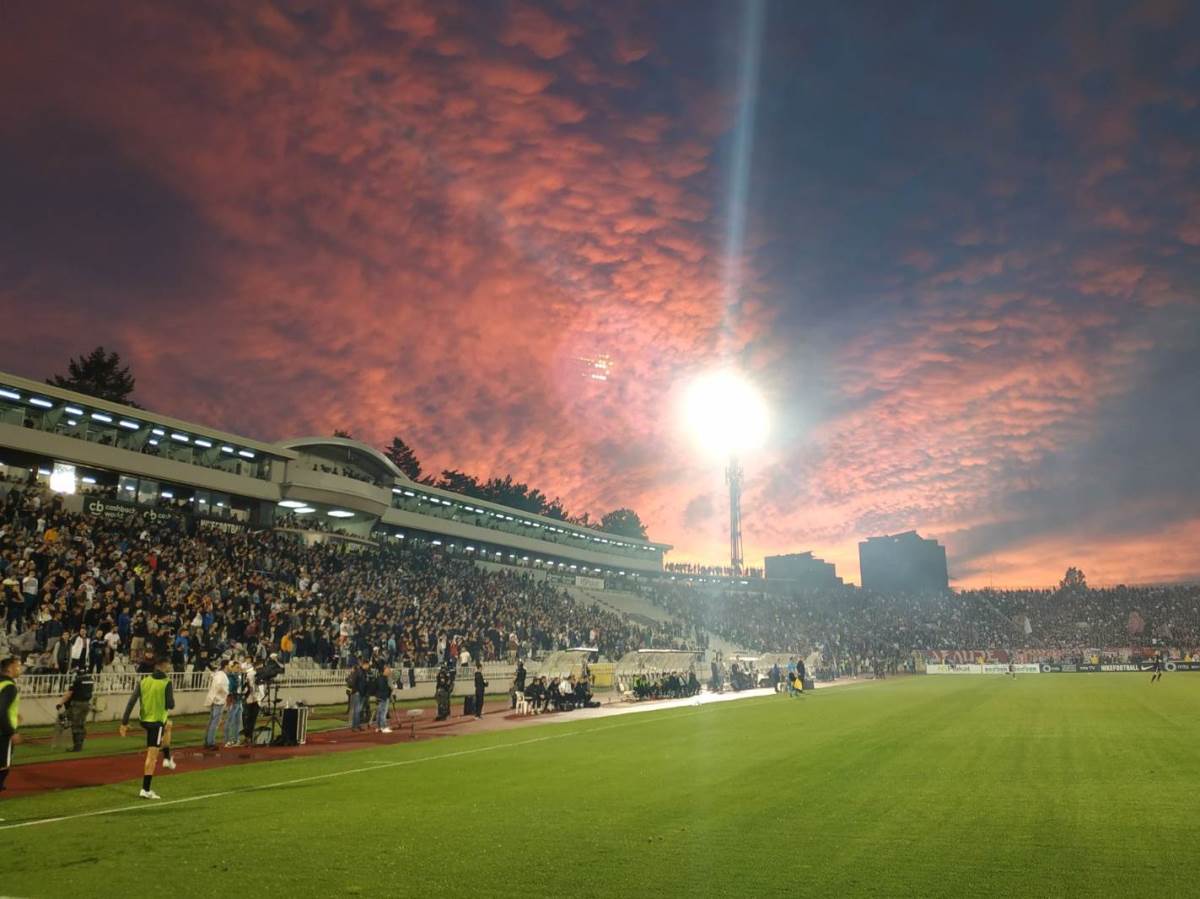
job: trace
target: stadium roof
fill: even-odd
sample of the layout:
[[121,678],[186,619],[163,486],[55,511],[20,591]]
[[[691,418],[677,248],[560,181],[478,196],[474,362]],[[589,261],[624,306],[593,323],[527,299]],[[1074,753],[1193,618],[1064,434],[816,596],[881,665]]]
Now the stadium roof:
[[313,436],[280,441],[279,446],[294,450],[317,449],[328,447],[337,447],[346,449],[348,454],[359,464],[368,469],[375,469],[382,479],[392,478],[407,483],[414,483],[389,458],[376,448],[351,438],[331,437],[317,437]]
[[0,371],[0,383],[17,389],[32,397],[51,397],[92,409],[116,414],[124,418],[151,422],[176,430],[226,443],[234,444],[282,459],[296,459],[299,455],[280,444],[269,443],[188,422],[143,408],[113,402]]

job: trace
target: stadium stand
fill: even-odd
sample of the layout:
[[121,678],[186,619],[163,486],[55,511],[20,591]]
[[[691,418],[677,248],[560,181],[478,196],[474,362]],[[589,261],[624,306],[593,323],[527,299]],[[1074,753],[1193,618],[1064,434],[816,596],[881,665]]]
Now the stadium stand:
[[642,648],[705,650],[710,632],[724,641],[719,647],[788,654],[820,652],[821,667],[844,672],[911,670],[913,655],[983,651],[1002,658],[1010,652],[1028,659],[1174,646],[1189,654],[1200,644],[1200,592],[1193,586],[1054,591],[968,591],[920,596],[882,594],[848,588],[780,594],[641,579],[636,589],[601,590],[557,582],[551,574],[452,558],[427,541],[306,542],[288,528],[187,533],[174,518],[144,514],[115,518],[66,511],[61,497],[36,484],[11,488],[0,505],[0,580],[4,601],[4,649],[27,655],[29,674],[60,673],[83,658],[96,670],[126,673],[148,651],[171,658],[176,670],[197,670],[236,645],[259,654],[282,650],[294,665],[338,668],[362,657],[422,667],[473,660],[505,662],[586,646],[613,661]]
[[275,529],[186,533],[176,519],[139,514],[115,519],[66,511],[61,497],[35,484],[10,489],[0,506],[0,579],[3,585],[6,641],[29,656],[29,674],[62,672],[83,660],[97,671],[121,671],[147,654],[171,658],[176,671],[197,670],[237,645],[261,657],[278,650],[292,664],[344,667],[353,659],[370,658],[419,666],[528,657],[577,646],[593,646],[612,659],[641,646],[678,645],[674,635],[606,610],[577,603],[555,583],[515,570],[486,572],[469,561],[450,558],[429,543],[413,540],[353,549],[333,541],[310,543]]
[[1066,655],[1080,657],[1096,652],[1151,653],[1155,648],[1178,647],[1181,654],[1192,655],[1200,643],[1200,588],[1194,585],[1065,590],[972,590],[926,595],[883,594],[851,588],[780,593],[709,588],[675,582],[646,582],[638,587],[643,597],[694,628],[708,629],[748,648],[794,654],[820,648],[826,665],[902,670],[915,654],[983,651],[1002,659],[1013,653],[1032,660]]

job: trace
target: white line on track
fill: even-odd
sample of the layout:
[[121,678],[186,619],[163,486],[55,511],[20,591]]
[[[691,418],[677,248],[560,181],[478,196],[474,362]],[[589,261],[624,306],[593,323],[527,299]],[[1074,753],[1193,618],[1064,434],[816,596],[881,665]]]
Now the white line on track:
[[363,767],[319,774],[267,784],[262,784],[220,791],[177,799],[156,801],[148,800],[138,804],[11,823],[0,824],[0,831],[44,825],[133,811],[153,809],[331,779],[338,777],[461,757],[533,744],[656,721],[671,720],[696,715],[696,710],[668,717],[636,716],[631,720],[581,730],[557,733],[510,743],[503,743],[408,759],[372,762]]

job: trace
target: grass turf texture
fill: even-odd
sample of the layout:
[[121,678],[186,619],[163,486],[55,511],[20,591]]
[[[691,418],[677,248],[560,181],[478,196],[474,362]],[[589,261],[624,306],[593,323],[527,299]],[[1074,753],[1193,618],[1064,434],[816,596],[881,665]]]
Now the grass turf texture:
[[[825,690],[801,699],[774,697],[590,721],[571,721],[489,734],[156,778],[155,787],[168,801],[221,792],[219,797],[0,831],[4,851],[3,892],[16,896],[135,895],[152,882],[175,896],[209,896],[223,883],[256,883],[287,894],[429,895],[466,890],[473,896],[720,896],[767,891],[832,895],[1185,895],[1193,885],[1200,861],[1200,823],[1194,813],[1200,778],[1200,676],[1175,675],[1151,687],[1146,675],[915,678]],[[136,805],[136,782],[0,802],[6,823]]]

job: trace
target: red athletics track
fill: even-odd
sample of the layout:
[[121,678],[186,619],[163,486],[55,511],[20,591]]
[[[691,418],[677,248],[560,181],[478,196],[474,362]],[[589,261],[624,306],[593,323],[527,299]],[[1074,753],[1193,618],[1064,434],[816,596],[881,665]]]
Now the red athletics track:
[[[180,773],[327,753],[362,749],[409,742],[414,739],[428,738],[507,728],[528,720],[509,713],[510,701],[506,699],[485,704],[485,718],[461,717],[461,704],[446,721],[435,721],[435,710],[427,707],[412,725],[403,708],[392,715],[393,734],[384,734],[365,731],[354,733],[345,728],[308,734],[306,745],[291,747],[256,746],[209,751],[197,746],[183,747],[173,753],[180,768],[174,773],[158,767],[156,779]],[[137,779],[142,773],[144,750],[144,745],[127,753],[78,759],[68,757],[54,761],[15,765],[11,768],[4,795],[9,798],[57,790],[112,784]],[[141,736],[141,729],[134,726],[129,733]],[[16,745],[13,753],[18,761],[21,745]]]

